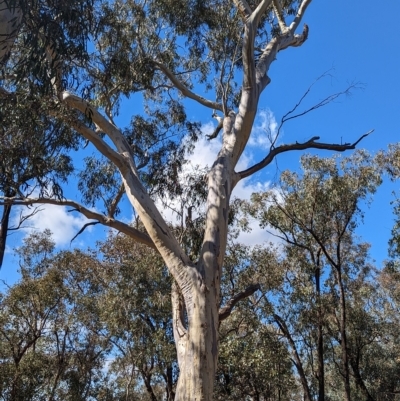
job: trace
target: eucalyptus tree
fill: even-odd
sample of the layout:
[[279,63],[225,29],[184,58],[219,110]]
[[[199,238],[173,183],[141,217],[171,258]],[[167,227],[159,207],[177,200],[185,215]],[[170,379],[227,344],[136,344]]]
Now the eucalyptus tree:
[[[394,267],[392,263],[389,263],[378,275],[379,289],[379,297],[387,302],[378,303],[381,307],[377,310],[379,318],[384,322],[384,330],[380,330],[379,337],[380,341],[376,343],[376,347],[372,348],[365,359],[366,371],[370,378],[370,382],[374,384],[375,392],[378,396],[377,399],[383,399],[394,400],[399,397],[400,391],[400,384],[398,379],[400,372],[400,338],[398,329],[400,321],[400,275],[397,267]],[[380,361],[377,365],[370,363],[374,359]],[[380,373],[383,369],[384,373],[380,378]]]
[[[44,1],[33,2],[21,0],[1,0],[0,5],[0,119],[2,123],[0,130],[0,192],[4,197],[28,196],[34,193],[42,195],[49,194],[62,198],[61,184],[72,171],[73,167],[68,152],[73,149],[77,151],[80,138],[69,126],[47,114],[48,108],[47,100],[53,72],[48,68],[49,53],[56,42],[58,51],[62,53],[64,58],[78,62],[87,58],[85,43],[89,29],[93,28],[90,17],[91,1],[80,0],[69,2],[67,7],[62,2]],[[33,211],[22,217],[16,226],[10,226],[11,203],[3,206],[0,229],[0,268],[2,264],[8,231],[19,226]],[[7,84],[11,85],[11,94],[7,90]],[[30,78],[25,77],[28,70]]]
[[[24,244],[19,250],[21,273],[21,280],[0,295],[0,399],[13,401],[22,400],[86,400],[96,396],[99,391],[105,375],[103,368],[110,345],[100,336],[95,334],[99,329],[97,316],[99,312],[93,302],[97,289],[68,268],[68,255],[55,255],[49,232],[34,234],[26,239]],[[90,261],[81,259],[87,267]]]
[[[171,277],[158,253],[134,241],[130,237],[119,235],[110,237],[99,245],[99,252],[93,253],[93,258],[96,262],[91,270],[84,272],[94,285],[98,285],[101,289],[96,301],[100,310],[99,319],[102,323],[103,337],[107,339],[112,347],[112,361],[109,366],[110,375],[114,376],[124,390],[125,399],[130,399],[135,392],[142,399],[174,401],[178,373],[172,328],[170,291],[171,287]],[[79,269],[79,258],[72,262],[76,269]]]
[[[363,215],[359,203],[368,201],[381,182],[381,169],[365,151],[358,151],[351,157],[345,158],[338,163],[337,158],[323,159],[313,156],[306,156],[302,158],[303,175],[286,171],[281,175],[281,189],[253,195],[250,211],[259,218],[262,225],[272,227],[276,230],[275,234],[283,240],[285,251],[293,265],[288,274],[293,279],[289,287],[290,299],[295,305],[300,303],[299,311],[292,313],[296,308],[287,311],[287,300],[284,296],[286,319],[292,320],[293,315],[298,319],[314,323],[317,328],[317,338],[311,341],[317,352],[317,377],[319,384],[319,401],[325,398],[324,370],[326,345],[323,340],[333,314],[338,334],[332,337],[340,346],[341,373],[343,377],[345,399],[351,401],[350,364],[364,392],[369,394],[351,357],[348,339],[348,307],[347,303],[352,282],[365,272],[368,267],[367,258],[368,246],[357,241],[355,230]],[[287,324],[284,319],[275,314],[276,322],[286,336],[294,354],[295,365],[303,382],[305,398],[312,400],[303,365],[291,331],[295,326]],[[299,335],[298,328],[294,330],[294,335]]]
[[[28,196],[34,192],[42,196],[51,194],[62,199],[62,191],[61,184],[66,182],[67,177],[74,170],[70,155],[67,153],[72,149],[78,150],[80,138],[70,128],[59,122],[47,117],[40,112],[41,106],[40,100],[34,96],[27,96],[24,100],[24,105],[18,107],[19,100],[15,97],[2,104],[0,111],[0,117],[2,124],[0,131],[0,193],[7,197],[21,195]],[[11,204],[3,205],[0,219],[0,269],[2,264],[6,245],[6,240],[8,232],[19,227],[30,215],[34,214],[37,209],[30,210],[28,214],[22,215],[14,226],[10,225]]]
[[[211,1],[137,1],[129,0],[99,1],[86,8],[79,0],[70,7],[62,7],[64,3],[24,2],[26,11],[39,22],[42,15],[53,19],[36,27],[38,33],[36,46],[24,45],[30,19],[25,19],[16,37],[10,36],[11,55],[5,67],[1,90],[1,100],[3,105],[13,97],[32,92],[32,87],[44,100],[42,113],[74,130],[95,147],[101,163],[119,174],[116,185],[103,185],[101,197],[107,199],[105,213],[94,212],[87,205],[50,196],[28,197],[18,194],[13,197],[3,197],[2,203],[8,205],[52,204],[70,206],[94,221],[118,229],[137,241],[158,250],[175,282],[172,297],[174,333],[180,372],[176,393],[178,400],[211,400],[218,356],[218,329],[220,318],[220,288],[223,262],[226,248],[231,194],[237,183],[269,165],[279,153],[311,148],[341,151],[354,148],[364,135],[354,143],[334,144],[319,142],[319,137],[278,146],[275,139],[261,161],[243,171],[237,171],[237,164],[247,145],[262,94],[270,82],[269,70],[278,53],[292,47],[300,47],[307,39],[310,27],[299,28],[311,0]],[[211,112],[219,123],[210,140],[222,132],[221,148],[204,181],[199,181],[206,198],[204,226],[198,253],[184,248],[157,208],[155,199],[180,197],[179,174],[182,170],[182,157],[201,133],[198,124],[187,117],[186,109],[188,102]],[[116,219],[116,205],[125,193],[145,230],[138,229]],[[116,122],[122,99],[134,97],[130,126],[123,130]],[[226,317],[232,311],[238,298],[234,295],[223,310]],[[71,8],[76,14],[76,24],[73,18],[62,20]],[[28,54],[34,62],[32,69],[27,66]],[[28,88],[19,88],[15,85],[23,80]],[[181,210],[187,210],[188,217],[191,209],[182,204]]]
[[248,247],[237,243],[229,243],[227,253],[224,262],[224,274],[222,278],[222,289],[223,299],[228,299],[237,292],[237,288],[248,288],[252,285],[257,285],[259,290],[239,303],[230,317],[222,321],[220,327],[220,351],[219,362],[216,379],[215,398],[219,400],[236,400],[240,399],[281,401],[294,399],[301,394],[301,390],[293,373],[290,352],[282,339],[275,326],[271,324],[270,313],[272,307],[265,294],[269,292],[275,292],[283,284],[285,271],[284,262],[279,256],[277,249],[269,244],[265,246]]

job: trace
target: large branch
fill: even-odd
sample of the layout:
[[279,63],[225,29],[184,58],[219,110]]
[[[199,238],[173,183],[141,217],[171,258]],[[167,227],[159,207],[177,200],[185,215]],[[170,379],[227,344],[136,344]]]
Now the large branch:
[[271,4],[273,0],[262,0],[261,2],[248,18],[244,28],[243,47],[242,53],[243,63],[243,90],[247,91],[249,90],[253,92],[252,98],[259,97],[255,95],[256,83],[256,75],[254,55],[254,44],[259,24],[262,16]]
[[292,23],[291,24],[289,29],[294,33],[297,28],[301,22],[302,19],[305,13],[307,8],[311,3],[312,0],[303,0],[300,6]]
[[91,118],[93,123],[110,138],[116,148],[117,151],[110,155],[119,156],[109,160],[114,162],[121,174],[127,197],[139,216],[148,234],[161,256],[164,260],[167,267],[179,286],[185,301],[186,306],[189,311],[192,307],[192,288],[195,283],[201,281],[201,277],[197,271],[193,267],[193,263],[182,248],[168,225],[140,180],[131,146],[120,130],[105,117],[93,106],[83,99],[68,92],[63,92],[62,99],[67,105]]
[[122,222],[88,209],[82,205],[72,200],[62,200],[42,198],[14,198],[0,197],[0,205],[9,205],[30,206],[34,204],[46,204],[66,206],[72,207],[74,210],[78,211],[86,217],[86,218],[96,220],[104,225],[115,229],[129,236],[139,242],[152,248],[155,248],[154,243],[148,235]]
[[260,21],[262,16],[270,6],[273,0],[262,0],[255,10],[251,14],[248,18],[244,26],[243,43],[242,49],[243,71],[242,100],[245,100],[246,108],[253,111],[257,108],[259,96],[261,92],[257,80],[257,75],[255,58],[254,45]]
[[250,18],[251,23],[253,26],[253,28],[257,29],[261,18],[262,16],[271,4],[273,0],[262,0],[255,10],[253,12]]
[[260,289],[260,284],[256,283],[258,284],[252,284],[249,286],[244,290],[240,292],[230,299],[229,300],[225,306],[219,310],[219,320],[220,322],[224,320],[228,317],[229,317],[233,309],[236,305],[237,303],[246,298],[250,296]]
[[[246,93],[251,92],[250,99],[253,100],[257,100],[253,93],[255,93],[256,83],[255,79],[256,75],[254,53],[254,45],[256,29],[254,29],[251,23],[247,23],[244,28],[243,45],[242,49],[243,71],[242,96]],[[248,106],[250,102],[246,102]]]
[[273,4],[274,12],[280,28],[281,34],[286,34],[286,33],[289,28],[287,27],[283,17],[282,6],[281,8],[280,0],[273,0]]
[[[127,153],[133,162],[133,153],[126,139],[115,125],[110,122],[93,106],[88,102],[80,97],[65,91],[62,94],[62,100],[70,107],[81,112],[83,114],[91,119],[95,125],[111,139],[120,154]],[[96,140],[92,135],[92,138],[86,138],[97,147],[98,140]],[[122,168],[120,163],[116,165],[120,168]],[[115,163],[117,161],[111,160]],[[97,134],[96,136],[101,139]],[[111,148],[107,145],[110,150]]]
[[312,149],[331,150],[341,152],[348,150],[355,149],[358,143],[363,139],[373,132],[372,129],[365,134],[360,137],[357,141],[351,144],[350,143],[340,144],[335,144],[315,142],[321,138],[316,136],[307,141],[303,143],[299,143],[297,142],[293,144],[283,145],[271,149],[267,156],[261,161],[248,169],[241,172],[237,173],[238,177],[238,181],[251,175],[259,171],[271,163],[278,154],[290,151],[299,150]]
[[68,92],[63,92],[62,99],[68,106],[79,111],[89,117],[96,126],[110,138],[118,152],[113,151],[110,147],[107,150],[104,144],[92,136],[89,140],[101,151],[98,145],[103,146],[103,151],[110,150],[110,157],[108,157],[118,168],[122,177],[128,199],[140,217],[144,225],[149,236],[162,257],[171,273],[177,282],[185,298],[186,305],[190,304],[190,293],[192,285],[198,278],[195,272],[187,267],[193,265],[189,258],[185,253],[176,239],[167,223],[163,217],[140,180],[134,160],[132,148],[125,137],[117,127],[110,122],[93,106],[83,99]]
[[70,125],[85,138],[93,144],[99,152],[116,165],[118,168],[123,167],[124,163],[123,159],[119,153],[114,150],[94,131],[88,127],[78,120],[71,119],[69,122]]
[[233,0],[234,4],[235,4],[239,11],[243,21],[246,22],[247,20],[250,16],[252,12],[252,11],[249,5],[246,0]]
[[309,30],[307,25],[304,25],[303,32],[300,34],[295,34],[291,29],[284,35],[274,37],[267,45],[263,51],[260,57],[256,67],[256,71],[257,81],[260,87],[260,93],[265,87],[269,81],[267,74],[271,64],[276,58],[278,52],[285,49],[289,47],[297,47],[302,45],[307,39]]
[[172,83],[184,96],[196,101],[197,102],[202,105],[215,110],[223,111],[223,107],[221,103],[211,101],[202,97],[198,95],[193,92],[177,78],[173,72],[169,70],[166,66],[161,63],[154,61],[156,65],[167,77]]
[[276,58],[278,52],[289,47],[301,46],[308,38],[308,26],[304,25],[302,34],[297,34],[295,33],[302,19],[307,8],[312,0],[303,0],[299,7],[299,8],[293,21],[287,29],[285,22],[279,8],[279,0],[276,0],[274,9],[277,14],[277,18],[281,29],[281,35],[274,37],[268,44],[262,53],[256,68],[257,84],[258,82],[260,92],[264,89],[269,82],[267,74],[271,64]]

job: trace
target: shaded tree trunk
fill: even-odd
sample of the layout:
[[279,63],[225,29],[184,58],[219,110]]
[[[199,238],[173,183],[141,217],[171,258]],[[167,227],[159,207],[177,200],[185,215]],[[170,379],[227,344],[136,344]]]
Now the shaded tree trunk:
[[3,211],[0,224],[0,267],[1,269],[3,263],[6,245],[6,241],[8,230],[9,219],[11,211],[12,206],[10,205],[6,205],[3,207]]
[[292,351],[293,360],[292,358],[293,364],[294,364],[299,375],[301,384],[303,389],[304,397],[304,401],[312,401],[311,393],[299,354],[298,353],[297,348],[295,342],[292,337],[286,324],[282,318],[279,315],[275,314],[273,316],[280,329],[281,329],[289,344]]
[[175,398],[175,393],[173,389],[173,371],[172,366],[168,366],[166,370],[165,380],[166,382],[166,387],[167,401],[173,401]]
[[154,393],[151,383],[151,374],[149,374],[145,372],[143,372],[143,378],[146,389],[151,399],[151,401],[158,401],[156,396]]
[[[12,206],[11,204],[7,204],[3,206],[3,211],[0,224],[0,270],[1,268],[3,263],[6,245],[7,236],[8,232],[10,215]],[[15,191],[6,191],[4,196],[11,197],[15,196]]]
[[318,379],[318,401],[325,401],[325,390],[324,386],[325,382],[324,367],[324,351],[323,334],[322,309],[321,300],[320,277],[321,272],[319,267],[315,271],[316,288],[317,296],[318,320],[317,348],[318,360],[318,373],[317,371]]
[[366,401],[375,401],[375,400],[370,393],[367,388],[363,379],[362,379],[359,367],[359,358],[354,359],[350,354],[349,361],[352,368],[355,380],[357,386],[361,391],[364,395]]
[[346,309],[345,292],[342,279],[341,270],[341,266],[336,266],[337,279],[339,288],[340,304],[340,331],[341,341],[340,341],[342,357],[342,365],[344,382],[345,392],[345,397],[346,401],[351,401],[350,376],[348,349],[346,327]]

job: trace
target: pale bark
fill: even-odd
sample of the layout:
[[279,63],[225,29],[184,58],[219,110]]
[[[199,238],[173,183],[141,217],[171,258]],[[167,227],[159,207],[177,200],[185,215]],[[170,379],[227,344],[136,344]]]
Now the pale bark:
[[179,365],[180,369],[180,374],[177,385],[176,394],[176,400],[204,400],[211,401],[212,398],[218,352],[218,312],[216,304],[216,300],[212,291],[207,291],[204,286],[196,287],[195,293],[192,299],[193,303],[193,308],[192,312],[188,317],[188,330],[187,330],[184,353],[181,357]]
[[280,0],[273,0],[273,4],[274,12],[278,22],[280,28],[281,34],[286,34],[288,28],[285,22],[283,17],[282,8],[280,2]]

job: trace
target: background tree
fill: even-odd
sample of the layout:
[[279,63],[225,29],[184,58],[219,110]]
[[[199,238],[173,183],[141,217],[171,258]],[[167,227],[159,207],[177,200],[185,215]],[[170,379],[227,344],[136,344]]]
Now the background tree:
[[[23,107],[18,107],[19,100],[15,97],[8,99],[7,103],[3,104],[0,110],[0,117],[2,124],[0,131],[0,193],[6,197],[13,197],[19,195],[28,196],[35,193],[41,196],[52,196],[61,200],[63,195],[61,184],[66,182],[67,178],[73,170],[73,166],[69,151],[78,149],[80,139],[73,131],[63,124],[48,118],[41,113],[41,102],[35,95],[25,99]],[[2,207],[0,230],[0,269],[3,261],[8,231],[19,227],[35,210],[31,210],[25,215],[21,214],[18,224],[10,228],[11,203]]]
[[102,338],[94,334],[98,321],[96,308],[82,310],[83,306],[91,304],[93,297],[93,288],[87,283],[77,281],[71,271],[59,268],[63,265],[60,260],[54,260],[54,246],[48,232],[31,236],[20,250],[22,280],[2,295],[0,318],[0,345],[1,359],[0,380],[1,396],[3,400],[37,400],[41,399],[56,400],[86,400],[96,396],[97,391],[96,384],[105,374],[102,370],[107,347]]
[[[20,250],[21,281],[6,291],[1,300],[2,312],[0,316],[1,388],[3,399],[95,399],[113,401],[139,398],[145,400],[174,399],[178,368],[173,338],[169,291],[172,281],[159,254],[123,235],[111,236],[94,250],[55,253],[48,233],[31,235]],[[234,235],[227,248],[221,291],[222,301],[220,335],[220,361],[216,376],[214,397],[218,399],[281,400],[302,400],[309,393],[311,400],[319,396],[318,306],[315,302],[314,270],[301,256],[288,247],[285,252],[270,245],[250,248],[234,242]],[[392,271],[386,269],[377,277],[365,259],[369,248],[359,247],[360,269],[345,276],[346,296],[348,355],[351,372],[351,391],[353,399],[368,400],[396,400],[399,367],[398,326],[398,292]],[[325,399],[343,400],[343,383],[340,340],[339,299],[332,275],[322,274],[321,279],[322,295]],[[300,376],[298,366],[302,366],[308,393]],[[304,249],[292,244],[294,251]]]
[[[2,395],[13,394],[10,399],[28,398],[33,400],[47,397],[52,400],[65,399],[98,399],[113,400],[138,398],[146,400],[174,399],[178,368],[175,348],[173,342],[170,293],[171,279],[159,255],[134,242],[127,236],[111,236],[98,246],[98,250],[54,253],[49,233],[33,234],[19,251],[23,275],[21,281],[5,292],[2,301],[3,310],[0,342],[4,348],[2,355]],[[223,298],[230,301],[224,311],[225,316],[220,331],[222,339],[222,362],[217,381],[216,397],[223,399],[242,397],[278,399],[290,399],[296,388],[284,344],[280,343],[275,331],[260,320],[262,294],[249,298],[237,306],[238,300],[261,286],[253,284],[256,276],[269,288],[279,280],[279,269],[272,270],[271,251],[259,248],[252,250],[238,244],[229,248],[223,290]],[[24,351],[15,369],[10,350],[21,348],[33,335],[35,339]],[[25,322],[35,318],[29,325],[29,331],[25,330]],[[228,314],[235,306],[234,314],[228,319]],[[34,370],[36,380],[31,379]]]
[[239,302],[228,319],[223,320],[220,326],[221,347],[215,393],[215,399],[226,400],[246,399],[257,400],[291,400],[298,393],[298,386],[291,367],[290,355],[284,342],[274,326],[270,324],[270,316],[271,306],[264,295],[268,292],[276,290],[283,283],[283,263],[276,248],[269,244],[265,246],[247,247],[237,243],[230,242],[224,262],[224,275],[222,279],[222,290],[223,298],[229,302],[230,297],[244,292],[237,292],[240,288],[251,289],[252,285],[257,286],[260,290]]
[[[355,287],[354,281],[360,280],[367,275],[367,246],[356,241],[355,230],[362,217],[360,202],[367,200],[381,182],[380,169],[365,152],[360,151],[348,158],[342,160],[339,167],[336,159],[323,159],[313,156],[302,157],[303,176],[286,171],[281,175],[281,189],[253,195],[250,212],[258,218],[264,226],[272,227],[278,237],[282,239],[290,267],[287,273],[288,283],[283,289],[279,307],[283,316],[278,313],[274,313],[275,322],[285,336],[292,351],[294,364],[298,372],[303,386],[305,399],[313,399],[310,375],[314,375],[318,382],[318,400],[325,400],[325,375],[326,351],[329,341],[338,344],[341,350],[341,356],[334,355],[333,360],[339,360],[341,365],[339,372],[343,376],[344,394],[347,400],[351,399],[351,367],[357,384],[369,401],[371,397],[362,378],[357,361],[359,357],[352,354],[348,336],[349,307],[347,303],[352,297],[351,286]],[[310,355],[304,362],[301,357],[304,350]],[[354,309],[353,316],[358,316]]]
[[[62,121],[56,121],[48,111],[48,100],[52,98],[52,85],[55,81],[56,70],[52,68],[51,54],[62,53],[64,59],[73,60],[67,79],[74,80],[74,65],[88,59],[86,44],[89,33],[93,34],[92,16],[93,1],[72,1],[67,8],[62,2],[44,1],[5,0],[0,2],[0,20],[2,21],[0,31],[0,117],[2,124],[0,131],[0,191],[3,197],[28,196],[34,195],[62,198],[61,185],[73,169],[68,151],[78,149],[80,138],[71,128]],[[0,233],[0,268],[3,261],[10,219],[11,205],[7,203],[2,210]],[[21,217],[19,226],[31,213]]]

